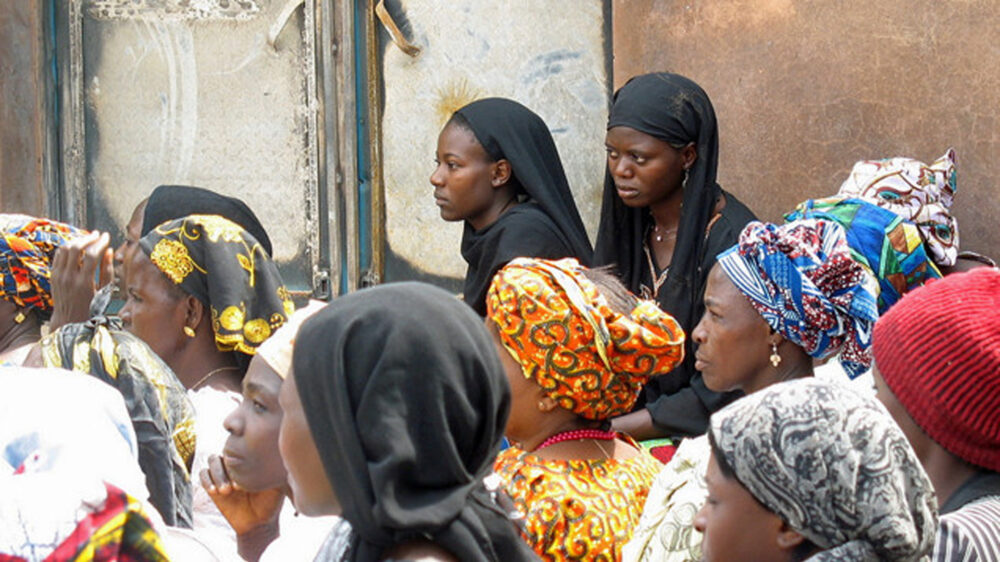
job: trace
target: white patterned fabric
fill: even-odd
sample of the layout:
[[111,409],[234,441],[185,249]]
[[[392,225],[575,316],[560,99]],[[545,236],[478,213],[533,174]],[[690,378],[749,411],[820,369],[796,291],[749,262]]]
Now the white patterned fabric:
[[773,385],[739,400],[712,416],[710,429],[714,454],[721,455],[733,470],[738,481],[764,506],[824,551],[809,558],[813,561],[925,561],[933,546],[937,524],[937,507],[933,486],[902,432],[876,398],[855,393],[846,386],[808,378]]
[[930,165],[913,159],[901,157],[874,160],[860,161],[855,164],[848,178],[840,187],[839,194],[865,199],[897,214],[918,226],[934,261],[940,265],[953,266],[958,255],[959,237],[957,222],[951,212],[956,187],[955,150],[949,149],[944,155]]

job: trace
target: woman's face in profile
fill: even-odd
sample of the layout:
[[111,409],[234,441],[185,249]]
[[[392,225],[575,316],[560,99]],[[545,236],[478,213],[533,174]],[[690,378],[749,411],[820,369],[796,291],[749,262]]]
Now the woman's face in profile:
[[299,512],[307,516],[340,515],[341,508],[328,478],[303,410],[293,371],[291,369],[281,387],[279,401],[283,414],[281,422],[279,438],[279,448],[284,465],[288,473],[288,483],[291,489],[293,502]]
[[702,373],[706,387],[714,391],[721,392],[739,389],[749,392],[755,389],[755,376],[770,367],[769,360],[771,349],[769,345],[770,327],[742,293],[732,282],[720,265],[716,264],[712,268],[707,281],[704,297],[705,311],[700,321],[692,331],[691,336],[696,344],[695,368]]
[[126,269],[126,301],[120,313],[124,326],[129,332],[143,340],[153,351],[169,365],[173,357],[184,345],[186,337],[183,330],[186,320],[185,294],[177,288],[173,287],[165,275],[157,268],[143,251],[138,249],[127,256]]
[[788,560],[788,553],[779,546],[779,539],[788,539],[781,534],[788,531],[783,521],[779,516],[765,508],[737,479],[728,477],[722,473],[713,453],[708,465],[706,480],[708,495],[705,503],[695,516],[694,528],[703,534],[702,543],[702,561],[707,562],[719,562],[737,560]]

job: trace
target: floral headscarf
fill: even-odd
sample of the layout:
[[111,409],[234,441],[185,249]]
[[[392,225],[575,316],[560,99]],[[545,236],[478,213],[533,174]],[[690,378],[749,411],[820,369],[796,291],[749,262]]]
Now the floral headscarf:
[[51,266],[56,249],[67,241],[85,234],[85,232],[67,224],[21,215],[0,215],[0,280],[3,290],[1,297],[23,308],[32,308],[46,314],[51,312],[53,305],[50,286]]
[[210,308],[217,347],[223,351],[236,351],[249,355],[294,313],[294,306],[274,262],[256,239],[236,223],[217,215],[191,215],[161,224],[140,239],[140,247],[167,278]]
[[929,257],[919,230],[915,225],[892,212],[861,199],[836,196],[823,199],[805,201],[784,217],[788,221],[809,218],[831,220],[841,225],[845,230],[847,242],[853,258],[869,270],[879,282],[878,307],[880,315],[900,299],[902,295],[932,279],[940,278],[941,274]]
[[772,328],[814,357],[825,358],[842,349],[840,360],[851,379],[860,376],[871,364],[871,333],[878,316],[876,303],[878,291],[876,279],[851,257],[843,228],[835,222],[804,218],[781,226],[754,221],[741,232],[739,244],[719,255],[718,264]]
[[663,312],[651,301],[639,301],[628,317],[613,311],[607,300],[583,274],[583,268],[575,259],[551,260],[520,258],[512,261],[495,275],[487,297],[487,316],[497,323],[502,344],[520,364],[526,377],[530,377],[563,408],[589,419],[603,420],[629,411],[649,378],[670,372],[683,358],[684,333],[674,318]]
[[710,426],[713,453],[722,456],[733,471],[737,480],[760,502],[823,551],[808,559],[812,561],[914,561],[926,559],[933,546],[937,525],[937,509],[934,488],[902,431],[874,397],[857,393],[847,387],[819,379],[805,378],[773,385],[737,401],[712,416]]
[[934,260],[938,265],[951,266],[956,262],[959,245],[958,223],[951,213],[956,186],[955,150],[949,149],[944,155],[929,166],[917,160],[901,157],[856,162],[848,179],[840,186],[839,194],[851,197],[858,197],[876,204],[901,216],[918,226]]

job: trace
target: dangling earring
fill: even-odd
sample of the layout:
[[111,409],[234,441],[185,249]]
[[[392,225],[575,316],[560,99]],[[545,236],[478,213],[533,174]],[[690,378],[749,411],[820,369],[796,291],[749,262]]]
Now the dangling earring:
[[682,185],[681,187],[682,191],[686,188],[689,176],[689,168],[684,168],[684,176],[682,181]]
[[781,358],[777,351],[777,344],[772,342],[771,347],[772,352],[769,358],[772,366],[776,368],[780,363],[782,359]]
[[196,333],[194,329],[189,326],[184,326],[183,329],[184,334],[190,338],[194,338],[196,337]]
[[17,324],[21,324],[26,318],[25,313],[24,315],[23,311],[18,311],[18,312],[14,318],[14,322]]

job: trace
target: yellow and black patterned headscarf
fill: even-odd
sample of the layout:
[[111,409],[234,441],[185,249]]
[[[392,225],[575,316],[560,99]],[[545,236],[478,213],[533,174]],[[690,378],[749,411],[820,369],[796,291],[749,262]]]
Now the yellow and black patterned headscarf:
[[588,419],[603,420],[629,411],[649,378],[670,372],[683,358],[684,332],[673,317],[659,309],[654,301],[639,301],[628,316],[612,310],[607,300],[583,274],[583,267],[573,258],[554,261],[519,257],[500,270],[494,278],[487,296],[487,317],[496,322],[503,345],[520,364],[526,377],[531,378],[562,407]]
[[217,347],[223,351],[236,351],[249,355],[294,313],[294,306],[271,257],[256,239],[236,223],[217,215],[188,215],[159,225],[140,239],[140,246],[160,271],[172,282],[210,308]]

